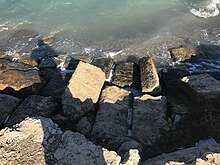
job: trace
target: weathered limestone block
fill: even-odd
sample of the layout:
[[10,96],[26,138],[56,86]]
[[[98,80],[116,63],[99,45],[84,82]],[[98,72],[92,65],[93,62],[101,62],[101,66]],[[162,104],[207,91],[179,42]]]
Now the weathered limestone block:
[[116,64],[115,73],[113,80],[113,82],[112,83],[118,86],[124,87],[125,86],[131,86],[133,83],[133,79],[134,67],[134,63],[130,62],[121,62]]
[[194,49],[190,49],[181,47],[182,48],[177,48],[173,49],[170,51],[171,57],[172,57],[174,61],[184,61],[190,59],[192,57],[196,56],[196,51]]
[[29,94],[33,94],[37,92],[39,89],[41,85],[41,79],[40,77],[37,69],[29,65],[26,65],[21,63],[2,61],[4,62],[0,64],[1,68],[0,66],[0,90],[3,90],[7,88],[7,87],[11,88],[16,91],[21,91],[19,90],[24,89],[28,90]]
[[16,110],[9,118],[5,124],[7,126],[13,126],[13,125],[18,123],[25,119],[27,117],[42,116],[47,117],[51,117],[55,112],[57,109],[57,104],[53,98],[51,97],[45,97],[37,95],[31,95],[22,102],[21,104]]
[[135,97],[134,102],[133,121],[133,125],[132,129],[133,133],[133,136],[138,138],[142,143],[143,144],[147,145],[151,145],[155,143],[160,140],[161,137],[170,130],[168,123],[166,120],[166,108],[167,102],[166,98],[162,96],[154,97],[151,96],[146,94],[140,97]]
[[211,101],[219,100],[220,98],[220,81],[217,80],[213,77],[208,74],[202,74],[198,75],[192,75],[181,78],[179,82],[180,86],[183,90],[191,99],[197,101],[195,102],[200,103],[205,104],[203,103],[208,103]]
[[127,136],[128,130],[127,117],[128,109],[131,108],[131,102],[132,98],[131,97],[131,92],[119,88],[115,86],[110,86],[103,90],[101,96],[99,107],[96,118],[95,124],[92,131],[92,136],[95,137],[103,139],[111,139],[116,138],[121,136],[123,137]]
[[13,128],[6,128],[0,131],[0,152],[1,156],[0,159],[1,165],[15,164],[52,165],[56,164],[58,165],[69,164],[86,165],[84,164],[93,165],[101,164],[114,165],[119,165],[121,158],[117,153],[95,145],[87,140],[84,136],[79,133],[68,131],[62,132],[51,120],[46,118],[40,117],[34,118],[27,118]]
[[220,164],[220,153],[219,155],[220,149],[220,144],[218,144],[216,145],[204,147],[194,147],[185,149],[171,153],[163,154],[156,157],[148,160],[141,163],[141,165],[163,164],[170,165],[181,165],[186,164],[205,165],[209,165]]
[[105,74],[106,75],[106,79],[109,79],[110,74],[111,76],[111,71],[115,63],[113,59],[109,58],[101,58],[97,59],[94,59],[91,64],[92,64],[102,69],[102,70]]
[[141,57],[139,64],[140,62],[140,76],[141,82],[142,92],[147,93],[152,93],[157,94],[155,93],[160,93],[161,89],[160,88],[159,77],[157,73],[157,70],[153,61],[152,58],[148,57],[143,57],[142,59]]
[[95,103],[97,102],[103,85],[105,80],[105,75],[103,71],[99,68],[90,64],[85,63],[83,62],[79,62],[79,63],[76,70],[72,76],[67,87],[64,92],[62,96],[62,99],[63,111],[65,115],[74,120],[74,119],[78,119],[82,117],[86,112],[95,110],[94,109]]
[[0,94],[0,115],[1,113],[0,118],[0,128],[4,122],[11,113],[13,112],[20,102],[20,100],[19,99],[9,95],[4,94]]

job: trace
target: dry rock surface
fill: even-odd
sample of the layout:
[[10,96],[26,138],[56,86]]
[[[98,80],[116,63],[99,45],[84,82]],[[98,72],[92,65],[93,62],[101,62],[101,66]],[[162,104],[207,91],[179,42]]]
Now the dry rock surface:
[[166,110],[167,102],[166,98],[161,96],[155,97],[146,94],[140,97],[136,97],[134,100],[133,122],[132,133],[133,131],[133,136],[137,137],[143,144],[147,145],[151,145],[155,143],[170,130],[168,123],[166,120]]
[[47,118],[40,117],[38,118],[27,118],[13,128],[6,128],[0,131],[0,161],[2,165],[15,164],[19,164],[54,165],[54,164],[58,165],[69,164],[69,165],[76,164],[82,165],[87,164],[95,165],[100,164],[112,164],[117,165],[121,162],[121,158],[113,151],[109,151],[86,140],[84,136],[79,133],[68,131],[62,132],[51,120]]
[[14,97],[9,95],[4,94],[0,94],[0,115],[1,113],[0,118],[0,128],[10,114],[13,112],[20,102],[20,99]]
[[29,87],[31,92],[34,93],[37,91],[37,87],[36,90],[33,85],[36,84],[40,84],[41,82],[41,80],[37,69],[29,65],[27,65],[20,63],[4,61],[1,63],[0,64],[0,90],[3,90],[8,87],[13,89],[16,91],[20,91],[18,90],[24,89]]
[[73,119],[77,119],[82,117],[86,112],[90,111],[94,111],[94,107],[96,102],[97,102],[103,85],[105,80],[105,75],[103,71],[99,68],[94,66],[93,65],[82,62],[80,62],[76,70],[72,76],[66,89],[62,96],[62,102],[64,114]]
[[186,164],[201,165],[216,165],[220,164],[220,153],[219,155],[220,149],[220,144],[218,144],[216,145],[204,147],[197,147],[189,148],[174,152],[173,153],[163,154],[154,158],[148,160],[141,163],[141,165],[156,165],[160,164],[173,165],[182,165]]
[[12,113],[8,120],[7,120],[5,124],[8,126],[13,126],[13,125],[18,123],[25,119],[27,117],[42,116],[47,117],[51,117],[55,112],[57,108],[57,104],[53,98],[51,97],[45,97],[37,95],[31,95],[22,102],[20,106],[16,109],[14,113]]
[[96,117],[95,125],[93,127],[92,133],[93,137],[95,137],[103,139],[113,139],[121,136],[123,137],[127,136],[128,132],[128,126],[127,121],[128,109],[131,108],[131,101],[132,97],[131,96],[131,92],[128,91],[117,87],[115,86],[111,86],[106,88],[102,91],[100,100],[99,107]]

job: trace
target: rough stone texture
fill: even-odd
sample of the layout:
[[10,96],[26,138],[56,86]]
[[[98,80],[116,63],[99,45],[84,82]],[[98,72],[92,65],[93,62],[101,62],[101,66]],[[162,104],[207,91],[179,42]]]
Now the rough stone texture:
[[220,149],[220,144],[219,144],[211,146],[202,148],[203,147],[196,147],[185,149],[171,153],[165,154],[163,154],[154,158],[148,160],[141,163],[141,165],[156,165],[160,164],[173,165],[194,164],[192,165],[216,165],[220,164],[220,153],[219,155]]
[[180,87],[184,90],[186,94],[190,96],[191,99],[196,101],[198,103],[202,103],[202,104],[206,103],[210,104],[209,103],[220,99],[220,81],[217,80],[208,74],[203,74],[199,75],[193,75],[184,77],[179,81]]
[[81,133],[86,136],[91,132],[92,128],[92,124],[88,121],[87,117],[83,117],[77,124],[76,127],[76,131]]
[[106,75],[106,79],[109,79],[110,74],[114,64],[115,63],[113,59],[109,58],[100,58],[98,59],[94,59],[91,64],[92,64],[102,69],[102,70],[105,74]]
[[33,66],[34,67],[38,66],[38,64],[36,60],[31,58],[31,54],[30,53],[26,53],[28,54],[25,54],[21,56],[20,57],[18,60],[18,62]]
[[69,84],[65,90],[62,96],[62,100],[63,110],[64,114],[74,120],[75,119],[81,118],[86,112],[95,110],[94,109],[94,105],[98,100],[100,93],[101,90],[105,80],[105,75],[101,69],[95,66],[80,61],[76,70],[72,76],[69,82]]
[[4,94],[0,94],[0,115],[1,113],[0,118],[0,128],[4,122],[11,113],[13,112],[20,102],[20,100],[19,99],[9,95]]
[[190,59],[192,57],[196,56],[196,51],[194,49],[182,48],[174,48],[176,49],[172,49],[170,52],[171,56],[172,57],[174,61],[184,61]]
[[160,138],[164,136],[170,129],[169,130],[168,122],[164,119],[166,119],[166,107],[167,101],[165,97],[160,96],[156,97],[153,97],[147,94],[140,97],[135,97],[134,102],[133,121],[133,125],[132,129],[133,133],[133,136],[138,138],[142,144],[149,145],[151,145],[155,143],[160,140]]
[[128,131],[127,116],[128,109],[131,108],[131,92],[119,88],[115,86],[110,86],[112,87],[108,87],[102,91],[99,107],[96,118],[95,125],[93,126],[92,135],[94,137],[102,139],[111,139],[116,138],[122,136],[127,136]]
[[129,150],[125,156],[124,161],[120,164],[123,165],[139,165],[141,157],[140,158],[139,151],[135,149],[130,149],[132,150]]
[[2,165],[15,164],[27,164],[40,165],[61,165],[65,164],[70,165],[74,164],[81,165],[89,164],[90,165],[105,164],[110,165],[119,165],[121,158],[113,151],[109,151],[86,140],[84,136],[78,133],[67,131],[63,132],[49,119],[41,117],[37,118],[27,118],[19,124],[15,125],[15,127],[10,129],[6,128],[0,131],[0,161]]
[[20,63],[12,62],[8,62],[4,61],[6,62],[1,63],[0,68],[0,90],[4,90],[5,88],[9,87],[15,90],[16,91],[18,91],[22,89],[30,87],[30,92],[34,93],[39,89],[37,89],[32,85],[36,84],[40,84],[41,82],[41,80],[37,69],[29,65],[27,65]]
[[55,112],[57,108],[57,104],[53,98],[51,97],[46,97],[35,95],[31,95],[22,102],[21,104],[16,110],[9,118],[5,124],[7,126],[12,126],[17,123],[21,122],[23,120],[27,117],[41,116],[48,117],[52,116],[54,112]]
[[142,59],[141,57],[139,64],[140,62],[140,75],[142,91],[143,92],[149,93],[150,92],[155,93],[159,93],[160,91],[160,87],[159,78],[157,72],[157,70],[152,59],[153,58],[147,57],[143,57]]
[[142,145],[136,141],[132,140],[128,141],[123,142],[123,143],[119,149],[118,148],[117,152],[120,156],[124,157],[124,155],[128,152],[129,152],[130,149],[137,149],[139,152],[140,154],[142,151]]
[[121,62],[116,64],[115,72],[114,76],[113,81],[112,83],[114,84],[122,87],[127,86],[131,86],[133,82],[133,77],[134,67],[134,63],[130,62]]

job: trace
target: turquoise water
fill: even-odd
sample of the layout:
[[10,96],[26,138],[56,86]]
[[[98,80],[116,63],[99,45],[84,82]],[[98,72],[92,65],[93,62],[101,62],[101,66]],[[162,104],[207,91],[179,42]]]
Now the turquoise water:
[[140,45],[144,47],[149,47],[148,52],[162,59],[167,58],[167,48],[174,47],[183,44],[190,44],[195,46],[201,43],[208,44],[220,44],[219,16],[207,18],[201,18],[195,15],[191,12],[192,8],[196,10],[205,7],[212,2],[208,0],[118,0],[42,0],[0,0],[0,50],[5,51],[15,51],[22,52],[29,51],[35,47],[38,39],[43,38],[52,37],[56,39],[50,44],[55,50],[71,54],[75,54],[86,50],[95,56],[96,54],[106,52],[116,52],[136,45]]

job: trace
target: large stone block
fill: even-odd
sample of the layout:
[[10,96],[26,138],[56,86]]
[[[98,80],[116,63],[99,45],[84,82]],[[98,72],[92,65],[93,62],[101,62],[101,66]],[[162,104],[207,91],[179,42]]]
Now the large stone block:
[[78,119],[82,117],[86,112],[94,110],[95,104],[98,101],[101,90],[105,80],[105,75],[103,71],[99,68],[90,64],[82,62],[79,62],[79,63],[76,70],[72,76],[67,87],[64,92],[62,96],[62,100],[63,110],[64,114],[72,119]]
[[118,86],[124,87],[125,86],[131,86],[133,83],[134,66],[134,63],[130,62],[121,62],[116,64],[115,74],[113,80],[113,82],[112,83]]
[[203,103],[201,104],[208,103],[212,103],[216,101],[217,102],[220,98],[220,81],[217,80],[213,77],[208,74],[202,74],[198,75],[194,75],[186,76],[180,79],[179,83],[181,88],[191,99],[196,101],[198,103]]
[[142,92],[147,93],[151,93],[149,92],[155,93],[159,93],[161,89],[160,88],[159,77],[157,71],[157,70],[153,61],[152,58],[147,57],[143,57],[142,59],[141,57],[139,64],[140,62],[140,78],[141,82]]
[[125,90],[117,87],[115,86],[110,86],[112,87],[108,87],[102,91],[99,107],[96,118],[95,125],[93,126],[92,135],[94,137],[102,139],[111,139],[119,137],[123,137],[127,136],[128,132],[128,126],[127,121],[128,109],[131,108],[131,100],[132,102],[131,92]]
[[168,123],[166,120],[166,111],[167,101],[165,97],[160,96],[156,97],[153,97],[147,94],[140,97],[135,97],[134,101],[133,122],[132,133],[133,131],[133,136],[138,138],[142,143],[143,144],[147,145],[151,145],[155,143],[160,140],[160,138],[170,130]]

